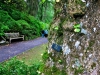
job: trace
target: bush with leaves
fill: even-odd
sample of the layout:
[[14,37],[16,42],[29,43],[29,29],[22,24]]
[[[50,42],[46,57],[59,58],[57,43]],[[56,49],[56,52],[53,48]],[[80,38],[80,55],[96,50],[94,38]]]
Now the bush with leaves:
[[11,20],[11,18],[6,11],[0,10],[0,36],[2,36],[6,30],[9,30],[9,26],[6,24],[8,20]]
[[41,32],[43,28],[43,25],[45,25],[45,23],[43,23],[37,20],[32,16],[27,14],[26,13],[13,10],[12,13],[8,13],[7,11],[1,10],[0,11],[0,16],[1,14],[0,18],[0,22],[1,20],[0,25],[1,26],[0,29],[1,29],[0,34],[1,35],[5,32],[21,32],[19,33],[25,35],[25,38],[28,39],[32,39],[41,35]]
[[20,61],[15,58],[12,58],[12,59],[2,64],[0,64],[0,75],[38,75],[38,72],[37,72],[39,68],[40,64],[34,65],[36,64],[34,64],[30,66],[26,65],[23,61]]
[[9,29],[8,26],[7,26],[0,22],[0,36],[3,36],[4,35],[4,31]]

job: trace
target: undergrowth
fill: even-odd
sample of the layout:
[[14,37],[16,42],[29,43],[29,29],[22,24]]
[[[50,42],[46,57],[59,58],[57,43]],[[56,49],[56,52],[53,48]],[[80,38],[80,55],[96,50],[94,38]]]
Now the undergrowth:
[[15,57],[10,60],[2,64],[0,64],[0,75],[39,75],[38,72],[38,71],[40,64],[34,64],[29,66],[27,65],[22,61],[17,60]]
[[48,27],[46,23],[40,22],[40,21],[35,19],[34,16],[32,16],[26,13],[22,12],[12,9],[11,9],[10,13],[9,11],[1,10],[0,11],[0,16],[1,14],[0,19],[0,36],[3,36],[5,32],[9,33],[9,32],[13,33],[14,32],[18,32],[23,35],[25,35],[25,39],[27,40],[32,39],[32,38],[41,36],[41,32],[43,29],[47,29]]

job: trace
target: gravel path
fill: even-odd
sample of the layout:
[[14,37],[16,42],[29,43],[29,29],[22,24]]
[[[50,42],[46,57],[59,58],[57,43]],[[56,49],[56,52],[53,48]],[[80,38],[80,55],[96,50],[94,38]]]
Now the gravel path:
[[34,47],[48,42],[47,38],[43,38],[41,37],[34,40],[26,41],[25,41],[14,43],[9,44],[11,45],[0,46],[0,62],[2,62],[12,57],[22,53],[32,48],[34,48]]

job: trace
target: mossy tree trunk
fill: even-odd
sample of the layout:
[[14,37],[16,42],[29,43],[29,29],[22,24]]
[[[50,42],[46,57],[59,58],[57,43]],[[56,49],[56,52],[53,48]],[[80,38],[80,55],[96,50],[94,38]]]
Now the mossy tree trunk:
[[[55,3],[55,17],[53,23],[51,24],[50,31],[48,39],[49,39],[48,49],[48,53],[49,57],[45,62],[46,63],[42,74],[47,75],[100,75],[100,1],[98,0],[88,0],[85,2],[84,0],[84,2],[80,0],[60,0],[60,1]],[[62,47],[62,51],[60,52],[58,52],[52,48],[52,44],[54,43],[59,45]],[[75,25],[79,25],[79,27],[76,27],[75,29]],[[77,31],[77,29],[80,29],[80,31]]]

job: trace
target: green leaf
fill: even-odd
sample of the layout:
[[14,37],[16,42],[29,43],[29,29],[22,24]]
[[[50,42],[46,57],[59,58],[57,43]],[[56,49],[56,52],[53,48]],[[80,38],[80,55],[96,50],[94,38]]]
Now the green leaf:
[[80,24],[76,24],[75,23],[74,28],[80,28]]
[[42,4],[43,3],[47,0],[42,0]]
[[62,60],[58,60],[58,62],[62,62]]
[[78,29],[74,29],[75,32],[80,32],[80,29],[76,28]]
[[58,26],[57,26],[53,29],[58,30]]

